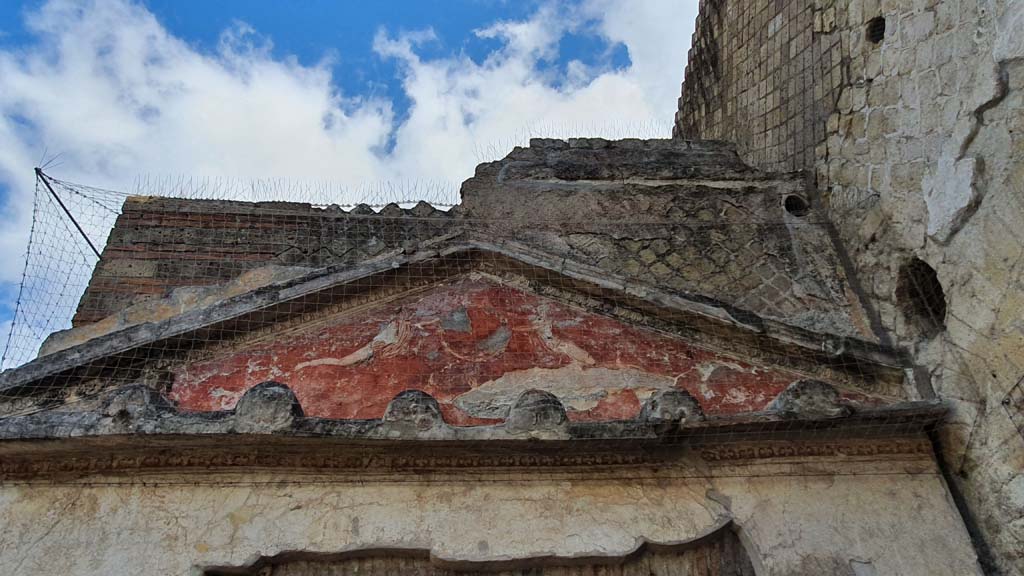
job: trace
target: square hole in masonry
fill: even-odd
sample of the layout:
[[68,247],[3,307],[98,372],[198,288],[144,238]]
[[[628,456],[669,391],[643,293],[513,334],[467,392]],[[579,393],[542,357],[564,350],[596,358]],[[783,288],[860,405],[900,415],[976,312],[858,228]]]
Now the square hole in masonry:
[[874,18],[867,22],[865,33],[867,40],[872,43],[877,44],[881,43],[885,36],[886,28],[886,22],[884,17],[879,16]]

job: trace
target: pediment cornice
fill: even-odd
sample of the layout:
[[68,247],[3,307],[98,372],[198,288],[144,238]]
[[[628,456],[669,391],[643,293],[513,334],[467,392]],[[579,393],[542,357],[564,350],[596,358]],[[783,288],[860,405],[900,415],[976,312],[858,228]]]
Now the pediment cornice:
[[98,367],[117,364],[114,358],[153,358],[201,334],[203,342],[211,344],[249,330],[322,314],[327,309],[340,310],[357,298],[360,306],[477,269],[496,274],[513,274],[525,280],[529,289],[575,302],[597,312],[707,341],[713,347],[764,354],[764,360],[811,371],[825,370],[864,381],[885,382],[898,388],[904,377],[905,360],[899,352],[880,345],[843,336],[813,332],[756,315],[702,295],[667,291],[607,274],[599,269],[511,242],[491,243],[477,237],[446,238],[427,248],[408,253],[395,253],[355,266],[330,266],[271,284],[157,321],[131,325],[36,359],[20,367],[0,373],[0,394],[11,395],[30,387],[50,386],[95,372]]

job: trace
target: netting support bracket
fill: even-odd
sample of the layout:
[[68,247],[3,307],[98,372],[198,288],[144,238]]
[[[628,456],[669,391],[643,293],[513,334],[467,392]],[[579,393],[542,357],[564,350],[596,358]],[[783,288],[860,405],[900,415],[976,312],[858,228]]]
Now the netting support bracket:
[[54,190],[47,175],[45,175],[41,168],[37,167],[34,170],[38,180],[41,181],[59,205],[65,214],[70,220],[88,245],[99,260],[101,257],[100,253],[74,217]]

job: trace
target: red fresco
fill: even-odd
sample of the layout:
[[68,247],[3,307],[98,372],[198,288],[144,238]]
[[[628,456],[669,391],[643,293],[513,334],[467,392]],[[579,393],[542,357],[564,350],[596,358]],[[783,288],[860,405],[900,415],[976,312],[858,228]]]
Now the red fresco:
[[[675,337],[628,324],[525,291],[487,280],[466,277],[346,315],[304,325],[266,340],[177,368],[171,395],[185,411],[230,410],[248,388],[270,379],[287,385],[294,391],[308,416],[349,419],[382,417],[388,402],[402,390],[420,389],[438,399],[447,422],[458,425],[489,423],[500,417],[495,411],[465,410],[456,405],[458,396],[472,392],[461,401],[500,390],[505,384],[529,378],[530,387],[549,389],[564,400],[572,420],[610,420],[636,417],[644,399],[657,388],[674,386],[692,393],[708,414],[729,414],[762,409],[799,375],[776,368],[760,367],[695,346]],[[628,383],[619,388],[615,383],[619,373]]]

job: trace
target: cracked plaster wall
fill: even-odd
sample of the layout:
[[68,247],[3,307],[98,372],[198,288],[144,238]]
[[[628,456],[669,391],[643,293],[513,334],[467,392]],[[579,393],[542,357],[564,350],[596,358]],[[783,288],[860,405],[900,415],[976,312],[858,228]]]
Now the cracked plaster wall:
[[342,479],[251,474],[244,477],[165,478],[121,485],[100,480],[91,485],[6,484],[0,490],[0,508],[5,509],[5,521],[0,528],[0,562],[8,575],[63,574],[114,576],[145,573],[196,576],[210,566],[246,566],[259,558],[293,550],[329,553],[371,548],[429,549],[438,558],[457,561],[494,561],[539,556],[623,556],[644,541],[678,544],[711,532],[733,518],[759,576],[820,574],[959,575],[976,573],[968,539],[933,467],[890,462],[852,475],[850,470],[833,475],[807,476],[762,466],[759,472],[718,478],[694,473],[693,464],[652,476],[632,471],[621,477],[555,478],[533,475],[503,475],[499,483],[476,477],[435,481],[346,482]]
[[[707,0],[703,6],[676,123],[678,135],[735,139],[744,156],[758,167],[805,168],[816,180],[821,208],[826,208],[864,289],[897,343],[912,350],[917,362],[929,371],[935,392],[955,405],[952,419],[942,432],[946,459],[980,532],[986,567],[993,574],[1024,574],[1024,394],[1020,391],[1024,370],[1024,231],[1024,6],[1020,0],[875,0],[771,2],[764,0]],[[945,329],[930,338],[908,321],[895,294],[899,270],[914,256],[934,267],[946,297]],[[879,16],[885,17],[885,36],[879,44],[867,40],[867,22]],[[801,85],[808,88],[804,96],[792,97]]]

